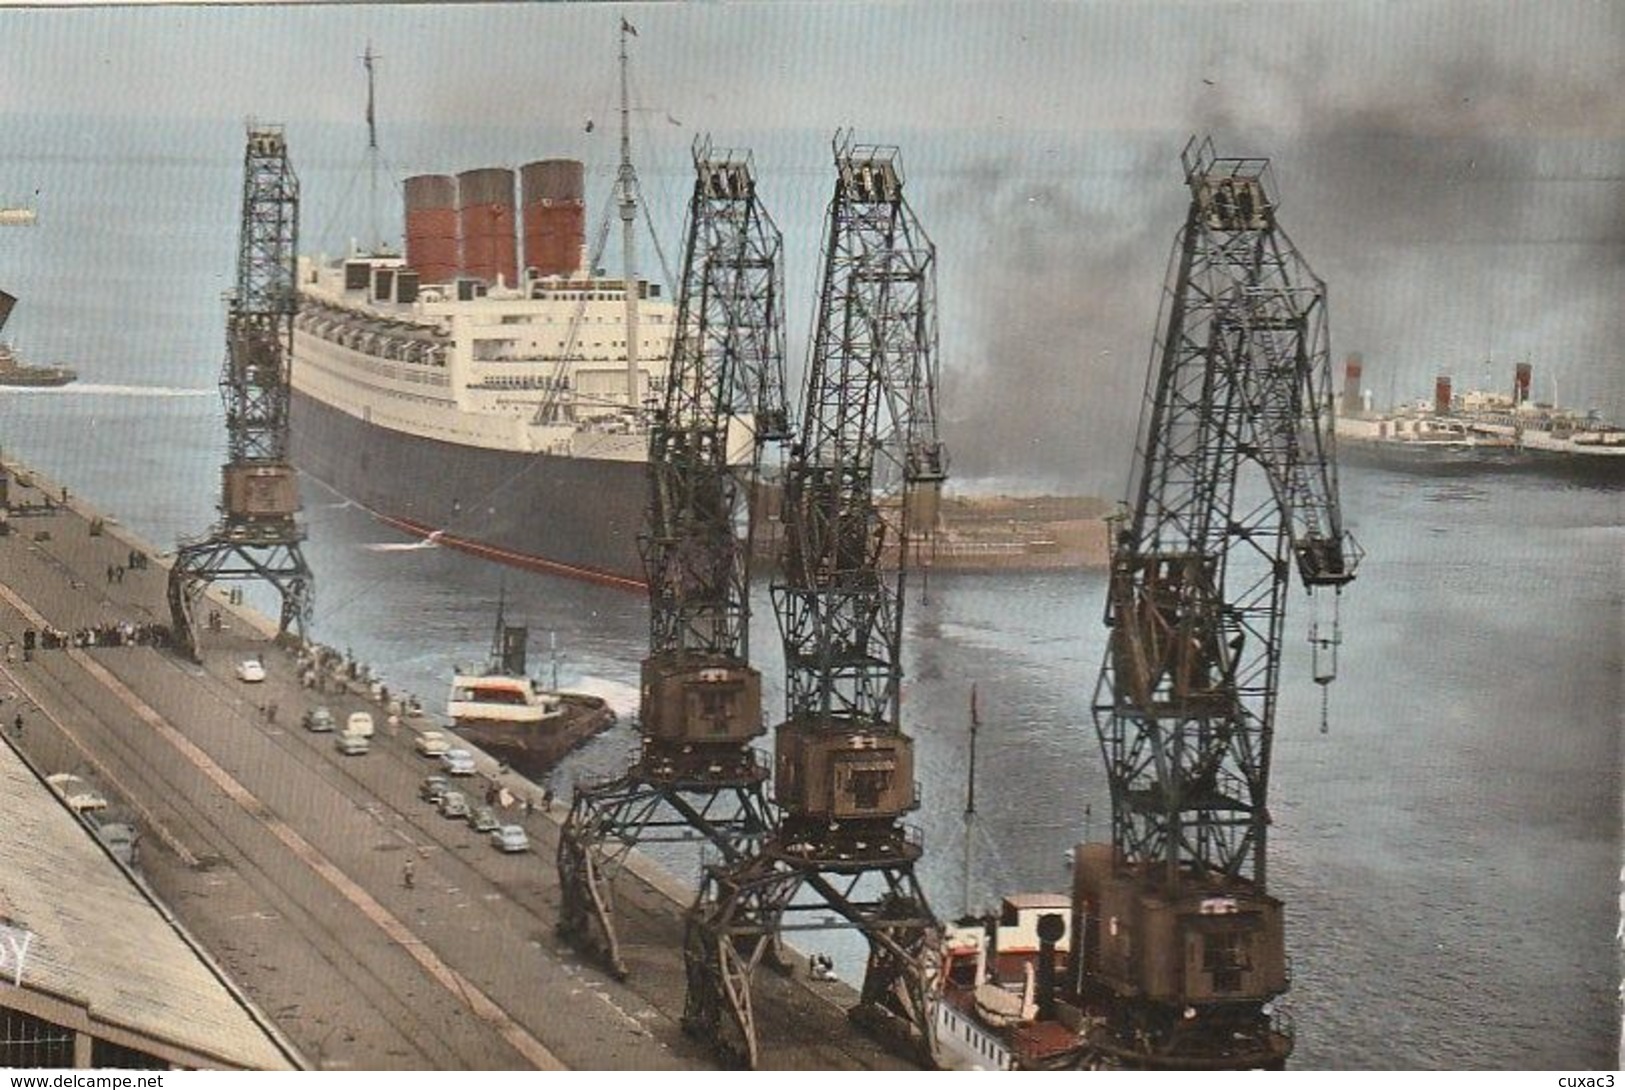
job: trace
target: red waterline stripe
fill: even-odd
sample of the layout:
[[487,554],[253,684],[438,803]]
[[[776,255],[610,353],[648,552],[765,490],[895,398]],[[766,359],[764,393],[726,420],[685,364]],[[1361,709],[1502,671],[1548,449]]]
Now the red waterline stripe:
[[[593,569],[570,565],[441,532],[438,542],[471,554],[508,563],[547,574],[588,582],[640,594],[646,593],[648,588],[645,582]],[[373,516],[386,524],[423,539],[430,537],[437,531],[414,521],[373,511]]]

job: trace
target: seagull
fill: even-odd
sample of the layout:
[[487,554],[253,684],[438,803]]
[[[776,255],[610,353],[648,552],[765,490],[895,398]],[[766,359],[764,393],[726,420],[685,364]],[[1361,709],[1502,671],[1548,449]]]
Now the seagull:
[[682,122],[675,118],[670,114],[666,112],[665,117],[667,122],[675,126],[682,126]]

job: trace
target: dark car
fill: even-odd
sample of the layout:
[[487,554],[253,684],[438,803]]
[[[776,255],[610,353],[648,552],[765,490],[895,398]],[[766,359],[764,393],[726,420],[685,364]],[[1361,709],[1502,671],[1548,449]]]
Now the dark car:
[[423,780],[420,786],[419,793],[421,799],[436,804],[440,802],[449,788],[449,783],[446,777],[441,775],[430,775]]

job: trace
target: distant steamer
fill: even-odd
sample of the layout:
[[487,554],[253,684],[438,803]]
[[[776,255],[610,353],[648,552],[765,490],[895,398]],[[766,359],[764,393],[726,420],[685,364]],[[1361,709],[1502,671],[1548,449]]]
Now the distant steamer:
[[[0,342],[0,386],[25,387],[61,387],[77,380],[76,371],[60,366],[37,366],[24,364],[9,345]],[[4,327],[17,301],[15,296],[0,290],[0,331]]]
[[1345,363],[1345,385],[1336,422],[1336,434],[1350,461],[1437,473],[1471,473],[1488,469],[1525,470],[1596,483],[1625,484],[1625,429],[1603,420],[1600,415],[1536,402],[1531,395],[1533,368],[1529,363],[1516,363],[1510,393],[1476,391],[1457,393],[1448,374],[1437,377],[1433,399],[1400,406],[1382,413],[1369,410],[1369,395],[1361,391],[1362,362],[1356,355]]

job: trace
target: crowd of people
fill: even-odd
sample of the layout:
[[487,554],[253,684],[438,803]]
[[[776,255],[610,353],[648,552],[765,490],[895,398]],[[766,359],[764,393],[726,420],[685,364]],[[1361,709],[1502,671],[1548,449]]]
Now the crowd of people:
[[298,650],[296,665],[301,687],[326,693],[330,688],[341,690],[350,682],[371,683],[370,672],[366,666],[358,662],[348,650],[341,655],[336,649],[320,644],[308,644]]
[[[36,650],[77,649],[101,647],[143,646],[166,647],[172,644],[172,634],[169,625],[152,622],[109,621],[69,632],[47,626],[41,630],[27,629],[23,633],[22,650],[26,654]],[[6,640],[6,659],[15,662],[17,649],[16,640]]]

